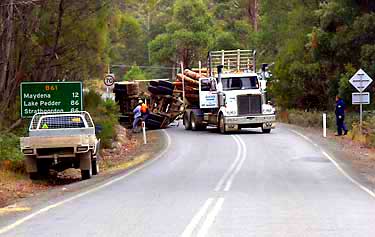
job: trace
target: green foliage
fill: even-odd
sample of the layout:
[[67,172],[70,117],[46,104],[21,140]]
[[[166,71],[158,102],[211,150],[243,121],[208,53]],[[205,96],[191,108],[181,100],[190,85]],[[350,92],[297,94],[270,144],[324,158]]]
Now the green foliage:
[[346,0],[334,0],[319,4],[319,1],[275,1],[270,1],[264,0],[262,4],[261,19],[261,31],[258,35],[258,45],[276,58],[276,65],[270,91],[278,104],[285,108],[297,108],[306,110],[317,109],[330,109],[329,105],[334,103],[334,96],[339,93],[350,107],[351,95],[353,90],[348,81],[359,68],[363,68],[371,76],[375,76],[375,70],[373,66],[375,62],[375,14],[364,10],[364,4]]
[[116,136],[116,125],[118,125],[118,120],[119,108],[117,104],[112,100],[102,100],[100,94],[99,94],[92,90],[84,95],[85,105],[85,109],[89,112],[93,119],[95,125],[100,126],[102,130],[98,135],[101,141],[102,148],[107,148],[111,147],[112,143]]
[[0,137],[0,167],[2,166],[13,171],[19,172],[23,172],[25,171],[25,167],[23,162],[24,160],[23,154],[20,151],[20,141],[19,136],[16,135],[11,133],[6,133],[8,134],[1,134]]
[[128,81],[145,80],[147,79],[147,77],[146,73],[137,66],[132,66],[130,70],[125,74],[123,80]]
[[151,58],[153,62],[166,63],[174,63],[179,60],[183,61],[185,67],[188,67],[199,60],[203,60],[205,57],[212,39],[212,35],[210,33],[212,29],[212,19],[205,4],[202,0],[177,0],[173,7],[173,14],[171,22],[166,25],[166,32],[157,36],[149,45],[151,52]]

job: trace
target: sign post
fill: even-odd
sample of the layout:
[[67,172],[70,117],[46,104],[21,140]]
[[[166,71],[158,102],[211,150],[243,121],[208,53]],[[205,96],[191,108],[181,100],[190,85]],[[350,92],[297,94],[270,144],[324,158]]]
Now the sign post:
[[[358,93],[353,93],[352,96],[352,104],[359,104],[360,106],[360,130],[362,135],[363,115],[363,104],[369,104],[370,102],[370,97],[369,93],[363,93],[363,92],[372,82],[373,81],[371,77],[369,77],[367,73],[361,69],[348,81],[360,92]],[[359,95],[359,100],[358,98]]]
[[21,107],[21,118],[31,118],[34,114],[44,112],[77,112],[83,110],[82,82],[23,82],[20,89]]

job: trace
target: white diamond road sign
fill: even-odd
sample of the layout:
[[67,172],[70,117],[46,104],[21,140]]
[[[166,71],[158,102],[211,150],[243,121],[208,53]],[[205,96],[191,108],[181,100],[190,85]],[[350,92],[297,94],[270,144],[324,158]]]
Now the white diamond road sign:
[[352,93],[352,103],[353,105],[358,104],[370,104],[370,94],[369,92],[366,92],[362,93]]
[[360,92],[363,92],[372,82],[373,81],[371,77],[369,77],[367,73],[361,69],[348,81]]

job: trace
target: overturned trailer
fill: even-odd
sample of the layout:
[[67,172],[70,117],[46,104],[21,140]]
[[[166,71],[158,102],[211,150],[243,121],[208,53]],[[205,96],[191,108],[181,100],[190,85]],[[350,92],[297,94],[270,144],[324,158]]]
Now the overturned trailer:
[[139,99],[141,99],[148,105],[149,113],[145,120],[146,127],[150,129],[156,129],[165,128],[183,113],[183,102],[180,97],[180,94],[174,90],[174,86],[171,82],[160,80],[152,80],[150,81],[144,81],[122,82],[115,83],[113,92],[115,93],[115,99],[118,103],[120,107],[120,122],[126,126],[131,127],[134,117],[133,109],[137,106]]

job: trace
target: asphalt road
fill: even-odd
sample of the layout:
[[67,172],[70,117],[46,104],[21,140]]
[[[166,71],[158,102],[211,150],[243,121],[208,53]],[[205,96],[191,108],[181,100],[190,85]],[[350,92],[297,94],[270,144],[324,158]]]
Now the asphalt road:
[[[290,237],[313,236],[354,236],[358,237],[375,236],[375,202],[374,198],[344,176],[337,168],[322,152],[320,148],[281,125],[270,134],[262,134],[255,131],[229,135],[222,135],[209,131],[193,132],[184,130],[180,127],[166,129],[171,144],[165,154],[148,166],[140,169],[125,177],[121,177],[99,189],[72,196],[68,200],[63,197],[45,204],[31,214],[27,214],[17,222],[8,223],[8,231],[0,235],[12,237],[27,236],[49,237],[58,236],[71,237],[82,236],[117,236],[121,237],[152,236],[165,237],[210,236],[214,237],[225,236],[286,236]],[[0,233],[5,228],[0,226]]]

